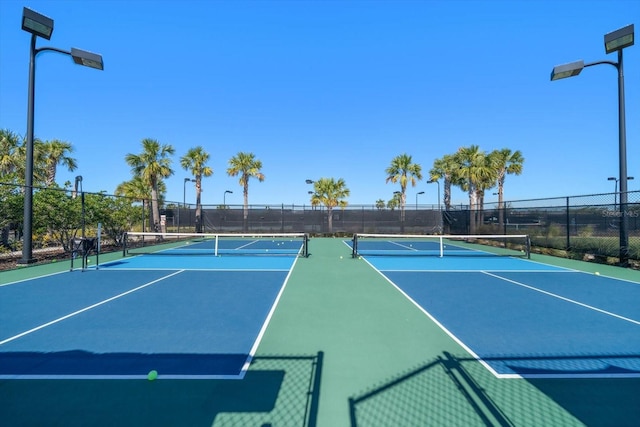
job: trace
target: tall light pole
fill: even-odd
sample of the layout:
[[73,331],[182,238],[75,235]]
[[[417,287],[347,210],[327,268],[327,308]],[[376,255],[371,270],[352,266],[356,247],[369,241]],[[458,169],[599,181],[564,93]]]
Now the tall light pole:
[[437,185],[438,193],[437,195],[439,216],[439,225],[438,223],[439,232],[442,232],[443,227],[442,226],[442,216],[440,198],[440,185],[438,180],[432,179],[427,181],[428,184],[436,183]]
[[226,194],[233,194],[233,191],[229,190],[226,190],[223,195],[223,209],[226,209]]
[[25,7],[23,8],[22,29],[32,34],[30,45],[30,57],[28,83],[28,102],[26,148],[25,183],[24,196],[23,242],[22,257],[17,263],[26,264],[36,262],[33,258],[32,235],[33,209],[33,174],[34,152],[34,121],[35,99],[35,62],[37,54],[44,51],[52,51],[71,56],[75,63],[81,65],[100,70],[104,69],[101,55],[96,54],[74,48],[68,51],[52,47],[36,48],[36,39],[40,37],[50,41],[53,30],[54,20]]
[[424,191],[419,191],[421,192],[416,193],[416,203],[415,201],[416,210],[418,210],[418,196],[425,193]]
[[621,266],[627,266],[629,257],[628,236],[627,197],[627,175],[626,142],[625,107],[624,88],[623,49],[634,44],[634,24],[625,27],[605,35],[604,40],[606,54],[618,51],[618,62],[605,60],[585,64],[582,60],[554,67],[551,74],[551,81],[576,76],[586,67],[602,64],[614,65],[618,72],[618,107],[619,163],[620,200],[619,211],[620,218],[619,235],[619,260]]

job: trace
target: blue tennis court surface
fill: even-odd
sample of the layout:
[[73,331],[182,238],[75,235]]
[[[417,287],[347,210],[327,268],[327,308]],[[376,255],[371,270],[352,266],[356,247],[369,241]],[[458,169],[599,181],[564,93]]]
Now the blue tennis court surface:
[[157,370],[160,378],[242,378],[296,261],[296,256],[261,257],[163,256],[138,256],[124,259],[82,272],[68,272],[0,286],[0,378],[146,378],[148,371]]
[[393,285],[498,377],[640,377],[640,283],[632,282],[540,264],[526,259],[506,257],[427,257],[369,256],[364,259],[382,274]]

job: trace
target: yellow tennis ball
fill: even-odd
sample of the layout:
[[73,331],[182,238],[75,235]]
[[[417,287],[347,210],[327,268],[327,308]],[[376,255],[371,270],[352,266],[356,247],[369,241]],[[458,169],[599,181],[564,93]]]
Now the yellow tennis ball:
[[153,381],[158,378],[158,373],[156,370],[152,370],[148,373],[147,377],[149,381]]
[[596,275],[600,275],[600,273],[596,271],[594,274]]

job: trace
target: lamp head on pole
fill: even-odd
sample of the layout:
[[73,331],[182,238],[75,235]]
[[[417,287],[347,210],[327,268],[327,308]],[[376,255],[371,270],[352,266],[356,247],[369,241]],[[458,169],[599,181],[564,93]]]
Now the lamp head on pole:
[[22,25],[22,29],[46,40],[50,40],[54,27],[54,21],[51,19],[28,8],[24,7],[23,10]]
[[607,34],[604,37],[605,50],[607,54],[611,53],[615,51],[621,50],[634,44],[634,25],[632,24]]
[[73,60],[76,64],[81,65],[100,70],[104,70],[104,65],[103,60],[101,55],[75,48],[71,48],[71,55]]
[[551,81],[557,80],[565,78],[572,77],[577,75],[581,72],[584,67],[584,60],[580,60],[574,62],[557,66],[553,68],[551,75]]

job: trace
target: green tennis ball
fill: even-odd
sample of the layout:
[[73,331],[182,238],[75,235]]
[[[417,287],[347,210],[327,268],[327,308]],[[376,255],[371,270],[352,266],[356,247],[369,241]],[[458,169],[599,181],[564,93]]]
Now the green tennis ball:
[[158,378],[158,373],[156,370],[152,370],[148,373],[147,377],[149,381],[153,381]]

